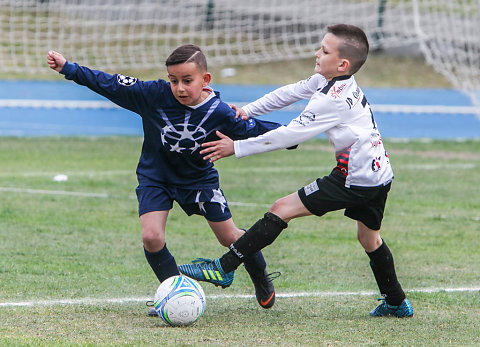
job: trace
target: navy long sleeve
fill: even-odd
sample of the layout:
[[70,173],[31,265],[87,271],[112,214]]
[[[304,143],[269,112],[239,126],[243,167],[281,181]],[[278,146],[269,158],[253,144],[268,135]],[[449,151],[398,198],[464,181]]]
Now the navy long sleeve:
[[246,121],[235,117],[235,111],[220,100],[218,92],[206,103],[197,108],[192,108],[181,104],[175,99],[168,82],[160,79],[155,81],[143,81],[117,74],[112,75],[67,62],[61,72],[66,78],[87,87],[118,105],[140,115],[143,123],[144,141],[137,169],[137,176],[140,184],[146,185],[160,183],[190,189],[218,189],[218,172],[209,161],[204,160],[200,152],[202,143],[218,139],[214,132],[218,130],[235,140],[257,136],[280,126],[278,123],[251,119]]

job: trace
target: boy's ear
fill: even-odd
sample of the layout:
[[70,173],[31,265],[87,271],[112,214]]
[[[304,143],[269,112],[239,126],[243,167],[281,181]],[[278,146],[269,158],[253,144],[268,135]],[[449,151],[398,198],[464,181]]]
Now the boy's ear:
[[347,72],[350,68],[350,61],[347,59],[342,59],[341,62],[338,67],[338,71],[343,73]]
[[203,77],[203,87],[206,87],[211,81],[212,76],[211,75],[210,73],[206,72]]

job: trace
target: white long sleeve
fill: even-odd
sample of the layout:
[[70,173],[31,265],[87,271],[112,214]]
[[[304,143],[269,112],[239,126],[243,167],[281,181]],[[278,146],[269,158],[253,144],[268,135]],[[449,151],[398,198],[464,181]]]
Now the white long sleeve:
[[242,107],[242,108],[250,118],[266,114],[273,111],[280,109],[300,100],[306,99],[310,99],[317,89],[319,85],[325,82],[325,78],[319,74],[315,74],[307,79],[281,87]]
[[[286,148],[302,143],[338,125],[341,121],[336,105],[328,102],[325,95],[319,95],[311,100],[300,116],[292,120],[287,126],[283,126],[256,137],[234,142],[235,154],[238,158],[245,156]],[[315,117],[316,109],[322,109],[323,113],[322,117]],[[322,101],[317,99],[325,99]],[[331,109],[327,112],[327,108]]]
[[236,141],[234,143],[235,154],[238,158],[246,156],[290,147],[301,143],[322,133],[326,134],[335,151],[337,162],[336,169],[346,176],[345,187],[358,186],[368,187],[381,185],[391,181],[393,177],[393,172],[389,159],[369,105],[363,92],[358,86],[353,76],[340,76],[328,82],[319,74],[303,81],[280,88],[249,104],[244,108],[249,116],[262,114],[279,109],[308,96],[310,100],[302,113],[288,124],[254,138]]

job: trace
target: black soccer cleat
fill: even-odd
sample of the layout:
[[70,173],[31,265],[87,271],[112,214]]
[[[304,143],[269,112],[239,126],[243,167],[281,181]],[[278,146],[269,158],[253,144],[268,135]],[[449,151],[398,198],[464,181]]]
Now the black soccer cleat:
[[151,317],[159,317],[157,312],[155,308],[154,306],[153,308],[153,301],[150,301],[150,300],[146,302],[146,306],[149,307],[148,312],[147,310],[147,315]]
[[153,317],[158,317],[158,314],[156,310],[154,309],[156,308],[149,308],[147,314],[148,316]]
[[280,276],[282,274],[279,272],[268,273],[265,269],[261,274],[249,274],[252,281],[255,287],[255,293],[257,301],[260,305],[262,307],[266,309],[270,308],[274,305],[275,301],[275,290],[272,281]]

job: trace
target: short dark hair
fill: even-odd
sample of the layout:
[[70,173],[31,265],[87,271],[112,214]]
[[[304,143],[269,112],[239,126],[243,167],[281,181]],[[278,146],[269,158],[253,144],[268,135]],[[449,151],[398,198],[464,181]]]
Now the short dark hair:
[[339,45],[339,54],[341,58],[347,59],[351,62],[350,73],[352,74],[356,73],[362,66],[365,62],[367,58],[369,50],[369,45],[367,37],[363,30],[353,25],[343,24],[335,24],[327,27],[327,32],[332,34],[342,39],[344,43]]
[[207,71],[207,64],[206,57],[198,46],[191,44],[187,44],[178,47],[170,54],[165,63],[166,67],[173,65],[181,64],[190,62],[194,62],[201,71]]

